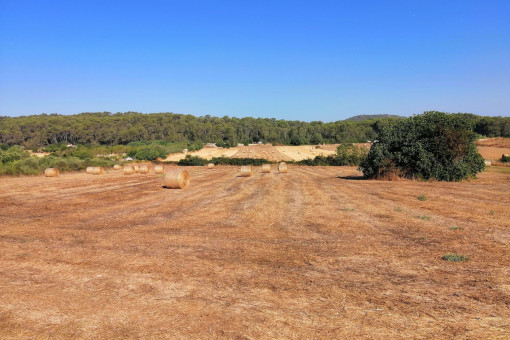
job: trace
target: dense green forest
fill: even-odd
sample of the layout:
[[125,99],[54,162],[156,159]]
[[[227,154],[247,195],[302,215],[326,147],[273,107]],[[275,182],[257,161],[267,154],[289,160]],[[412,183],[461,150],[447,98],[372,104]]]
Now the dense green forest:
[[[117,113],[101,112],[103,113],[83,113],[75,115],[46,114],[16,117],[0,117],[0,143],[8,146],[20,145],[33,150],[59,143],[66,143],[90,145],[124,145],[133,142],[157,140],[174,143],[212,142],[222,146],[234,146],[238,143],[246,143],[259,142],[291,145],[329,143],[362,142],[375,139],[384,126],[394,124],[402,118],[387,117],[361,120],[348,120],[326,123],[318,121],[310,122],[255,118],[238,118],[185,115],[181,114],[165,113],[144,114],[135,112]],[[471,114],[462,114],[465,119],[471,122],[475,133],[489,137],[498,136],[510,137],[510,117],[483,117]]]

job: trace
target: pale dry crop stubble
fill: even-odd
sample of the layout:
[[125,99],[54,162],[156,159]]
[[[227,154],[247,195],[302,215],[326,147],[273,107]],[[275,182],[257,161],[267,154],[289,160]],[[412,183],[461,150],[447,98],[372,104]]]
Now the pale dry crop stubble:
[[[335,338],[346,337],[387,338],[433,337],[506,338],[510,333],[510,194],[510,174],[504,169],[493,168],[479,175],[479,179],[460,183],[401,181],[394,182],[358,180],[359,173],[352,167],[291,167],[288,173],[280,174],[273,168],[270,174],[262,174],[259,167],[250,178],[238,177],[239,167],[216,166],[213,172],[204,167],[189,167],[190,187],[182,190],[163,188],[163,176],[154,174],[125,176],[119,171],[93,177],[82,173],[48,177],[0,178],[0,338],[216,338]],[[469,256],[469,261],[456,263],[441,260],[448,252]]]

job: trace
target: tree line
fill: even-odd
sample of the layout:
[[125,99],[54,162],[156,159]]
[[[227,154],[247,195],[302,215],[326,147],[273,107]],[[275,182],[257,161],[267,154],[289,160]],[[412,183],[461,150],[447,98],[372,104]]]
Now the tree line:
[[[355,121],[348,120],[325,123],[318,121],[308,122],[258,118],[213,117],[208,115],[199,117],[188,115],[169,113],[160,113],[144,114],[136,112],[117,113],[102,112],[98,113],[84,113],[73,115],[46,114],[16,117],[0,117],[0,143],[8,146],[21,145],[28,149],[36,150],[46,146],[61,143],[92,145],[125,145],[132,142],[159,140],[174,143],[211,142],[221,146],[235,146],[239,143],[246,144],[256,142],[291,145],[330,143],[347,143],[364,142],[375,139],[385,126],[393,125],[403,118],[378,118]],[[483,117],[471,114],[460,114],[473,128],[475,133],[490,137],[510,137],[510,117]]]

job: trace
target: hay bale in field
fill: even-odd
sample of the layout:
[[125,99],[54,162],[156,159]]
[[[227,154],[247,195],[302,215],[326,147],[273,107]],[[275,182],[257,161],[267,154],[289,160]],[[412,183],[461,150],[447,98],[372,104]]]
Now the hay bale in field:
[[492,162],[488,160],[485,160],[485,166],[492,166]]
[[94,167],[87,167],[86,170],[86,174],[93,174]]
[[245,165],[247,166],[242,166],[240,170],[240,176],[243,177],[248,177],[252,176],[252,166],[250,165]]
[[164,167],[161,165],[156,165],[154,168],[154,172],[157,174],[163,174],[164,172]]
[[58,177],[60,176],[60,172],[59,169],[55,168],[47,168],[46,170],[45,168],[44,175],[47,177]]
[[270,173],[271,169],[271,165],[269,164],[265,164],[263,165],[262,166],[262,173]]
[[142,174],[148,174],[150,172],[150,168],[146,165],[141,165],[139,168],[139,172]]
[[93,167],[93,172],[91,172],[95,175],[103,174],[104,172],[104,168],[102,167]]
[[120,170],[122,168],[120,164],[115,164],[113,168],[115,170]]
[[123,171],[124,175],[130,175],[134,173],[135,172],[133,166],[129,165],[128,165],[124,167]]
[[213,163],[208,163],[207,166],[208,169],[213,169],[215,166],[215,164]]
[[135,173],[139,173],[140,169],[138,165],[133,165],[133,168]]
[[172,168],[167,171],[165,177],[164,181],[164,185],[166,188],[177,189],[183,189],[188,187],[189,185],[189,173],[185,170],[183,170],[179,168]]
[[279,174],[280,173],[286,173],[288,172],[288,168],[286,163],[285,162],[281,162],[278,167]]

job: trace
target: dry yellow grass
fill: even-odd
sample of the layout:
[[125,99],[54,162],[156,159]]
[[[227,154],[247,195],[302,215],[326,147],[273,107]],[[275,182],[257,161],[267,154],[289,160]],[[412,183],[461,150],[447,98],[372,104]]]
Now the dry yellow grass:
[[[92,181],[85,173],[63,174],[56,182],[40,177],[3,178],[0,182],[0,339],[154,339],[163,338],[196,339],[236,338],[269,339],[351,339],[355,338],[506,339],[510,333],[510,209],[510,175],[502,168],[492,167],[474,180],[458,183],[403,181],[393,182],[359,180],[359,174],[353,167],[292,167],[292,176],[269,176],[237,177],[238,167],[217,166],[212,172],[203,167],[188,167],[194,183],[188,190],[165,190],[160,176],[124,176],[113,171]],[[447,252],[469,255],[469,262],[453,263],[440,260]],[[426,195],[426,202],[415,199],[419,195]],[[416,216],[430,216],[429,221]]]

